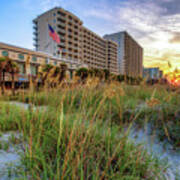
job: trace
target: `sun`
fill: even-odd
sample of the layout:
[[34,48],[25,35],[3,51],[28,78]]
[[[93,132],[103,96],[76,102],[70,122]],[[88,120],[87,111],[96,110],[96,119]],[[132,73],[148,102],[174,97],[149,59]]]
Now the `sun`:
[[166,76],[169,83],[174,86],[179,87],[180,87],[180,70],[177,69],[172,72],[167,73]]

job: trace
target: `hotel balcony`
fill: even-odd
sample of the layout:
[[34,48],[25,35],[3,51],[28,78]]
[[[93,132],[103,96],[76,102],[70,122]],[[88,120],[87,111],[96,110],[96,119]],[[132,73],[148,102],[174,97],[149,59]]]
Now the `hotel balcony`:
[[63,54],[64,53],[67,53],[67,50],[66,49],[62,49]]
[[37,33],[39,32],[35,31],[32,33],[36,36],[39,34]]
[[[65,22],[66,20],[66,16],[62,15],[58,16],[58,21],[62,21]],[[58,12],[58,14],[59,14],[59,13]]]
[[58,33],[66,34],[64,33],[66,33],[66,31],[62,29],[58,29]]
[[38,48],[38,44],[36,43],[35,43],[32,45],[36,48]]
[[38,42],[38,38],[36,37],[34,37],[33,40],[37,43]]
[[61,27],[65,28],[66,24],[61,22],[58,23],[58,28],[63,28]]
[[69,44],[68,47],[69,48],[73,49],[74,48],[72,44]]
[[58,44],[58,46],[65,47],[65,43],[61,42]]
[[33,24],[37,25],[38,21],[35,19],[34,21],[33,19]]
[[35,29],[36,32],[38,29],[37,25],[35,25],[34,24],[33,29]]
[[65,40],[65,37],[63,36],[58,37],[60,38],[60,42],[62,40]]

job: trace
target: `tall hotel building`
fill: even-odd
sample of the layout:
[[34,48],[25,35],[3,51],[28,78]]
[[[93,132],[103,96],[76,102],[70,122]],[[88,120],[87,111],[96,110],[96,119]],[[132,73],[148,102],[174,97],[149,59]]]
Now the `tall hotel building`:
[[119,73],[124,75],[128,75],[133,77],[142,76],[143,70],[142,64],[143,62],[143,48],[126,32],[119,32],[114,34],[106,35],[105,34],[104,39],[109,40],[111,40],[117,43],[118,45],[118,55],[117,53],[118,59],[118,65]]
[[[80,62],[87,64],[89,67],[103,69],[109,69],[113,73],[118,73],[117,60],[117,44],[110,40],[106,40],[96,34],[83,26],[83,22],[77,17],[73,14],[61,8],[56,7],[50,10],[39,16],[33,21],[34,25],[34,32],[35,38],[34,36],[36,50],[48,53],[61,58],[68,59],[73,61]],[[60,38],[60,44],[56,44],[49,35],[48,23],[49,23],[58,34]]]

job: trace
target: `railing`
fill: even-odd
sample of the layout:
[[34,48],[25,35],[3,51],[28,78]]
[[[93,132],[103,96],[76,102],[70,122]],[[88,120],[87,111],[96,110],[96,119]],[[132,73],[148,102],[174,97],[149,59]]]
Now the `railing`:
[[66,24],[60,21],[58,24],[58,28],[65,27],[66,25]]
[[66,31],[62,29],[58,29],[58,34],[60,32],[65,34],[66,32]]

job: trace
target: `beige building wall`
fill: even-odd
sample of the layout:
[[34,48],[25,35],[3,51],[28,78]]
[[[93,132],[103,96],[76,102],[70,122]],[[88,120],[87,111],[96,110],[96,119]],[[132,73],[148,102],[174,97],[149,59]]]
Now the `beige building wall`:
[[106,52],[107,68],[108,70],[109,68],[109,71],[115,74],[118,74],[119,72],[118,68],[117,55],[117,44],[114,42],[109,40],[107,41],[106,42],[106,50],[107,48]]
[[125,51],[125,69],[126,75],[128,75],[134,77],[142,76],[142,71],[143,67],[142,66],[143,50],[139,44],[127,33],[125,33],[125,42],[124,40],[125,46],[124,45]]
[[20,70],[20,75],[26,75],[24,76],[32,75],[36,76],[37,75],[38,67],[41,65],[45,64],[49,64],[57,66],[59,66],[63,63],[65,63],[67,66],[69,71],[71,71],[71,72],[81,67],[86,67],[88,66],[82,63],[71,61],[67,61],[69,60],[64,61],[64,59],[55,57],[48,55],[48,54],[30,50],[28,49],[18,47],[3,43],[0,43],[0,57],[8,57],[15,61],[18,65]]
[[83,41],[83,61],[86,65],[87,63],[89,67],[94,68],[105,69],[107,68],[106,55],[106,41],[102,38],[96,34],[84,27],[82,27]]
[[107,35],[104,36],[105,39],[114,41],[115,42],[118,44],[118,51],[117,55],[118,63],[118,70],[120,74],[126,75],[134,77],[142,76],[142,72],[143,66],[142,68],[143,60],[143,48],[126,32],[120,32],[116,33]]
[[[55,8],[39,16],[33,21],[34,23],[34,30],[36,50],[46,52],[55,56],[60,57],[67,59],[76,61],[81,60],[82,55],[81,54],[81,27],[82,23],[79,18],[76,17],[76,16],[69,12],[61,8]],[[52,40],[52,39],[49,35],[49,30],[48,25],[49,23],[59,36],[60,38],[60,44],[58,44]]]

